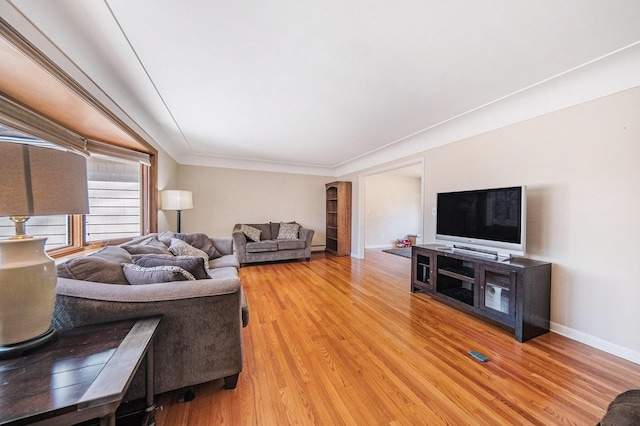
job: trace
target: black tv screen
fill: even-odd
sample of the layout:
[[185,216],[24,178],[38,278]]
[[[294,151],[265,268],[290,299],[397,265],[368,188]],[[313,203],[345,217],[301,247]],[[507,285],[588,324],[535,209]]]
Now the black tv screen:
[[436,238],[441,239],[515,250],[524,253],[525,223],[525,212],[526,208],[524,187],[509,187],[492,189],[441,193],[437,194],[437,209]]

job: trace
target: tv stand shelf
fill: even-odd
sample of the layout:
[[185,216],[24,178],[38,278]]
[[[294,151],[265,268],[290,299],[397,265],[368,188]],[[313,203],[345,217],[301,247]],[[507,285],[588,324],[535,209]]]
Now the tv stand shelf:
[[474,280],[474,268],[464,267],[455,268],[453,267],[447,267],[438,269],[438,273],[441,274],[451,276],[451,277],[463,280],[469,279]]
[[502,260],[495,260],[444,249],[439,245],[422,245],[412,247],[412,259],[411,292],[425,292],[437,300],[460,310],[483,317],[507,326],[513,329],[516,340],[523,342],[549,331],[551,271],[551,264],[519,257]]

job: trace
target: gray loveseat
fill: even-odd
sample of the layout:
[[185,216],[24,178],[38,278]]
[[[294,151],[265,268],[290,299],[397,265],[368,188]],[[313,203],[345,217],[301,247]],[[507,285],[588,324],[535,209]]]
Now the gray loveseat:
[[[232,254],[232,238],[209,238],[201,234],[166,234],[153,234],[118,247],[106,247],[91,255],[72,259],[58,265],[58,281],[53,323],[55,329],[65,329],[123,319],[163,315],[155,338],[154,353],[154,393],[158,394],[224,377],[225,389],[235,388],[243,364],[242,327],[248,325],[248,309],[239,277],[237,258]],[[125,264],[137,273],[164,268],[137,268],[133,260],[160,260],[193,261],[194,257],[174,256],[160,240],[172,242],[172,237],[203,245],[211,252],[206,278],[191,280],[180,277],[178,281],[161,282],[142,285],[126,284],[136,276],[124,275]],[[125,399],[130,400],[144,396],[144,369],[138,369]],[[199,266],[204,268],[204,259],[198,258]],[[157,277],[145,275],[146,279],[153,281]]]
[[[251,263],[273,261],[301,259],[310,260],[311,252],[311,244],[315,230],[305,228],[294,222],[271,222],[260,224],[236,224],[233,229],[232,234],[234,242],[235,253],[241,266]],[[296,230],[292,233],[281,233],[281,225],[286,228]],[[254,234],[255,230],[260,231]]]

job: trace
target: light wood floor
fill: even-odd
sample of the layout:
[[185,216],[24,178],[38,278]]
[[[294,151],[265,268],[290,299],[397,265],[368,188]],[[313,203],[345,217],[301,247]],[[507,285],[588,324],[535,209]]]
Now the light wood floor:
[[[310,262],[296,262],[244,267],[240,272],[250,307],[250,324],[244,331],[245,366],[235,390],[223,390],[222,379],[194,387],[196,398],[191,402],[177,403],[178,391],[159,395],[156,402],[164,408],[156,413],[158,426],[235,424],[258,425],[318,424],[323,425],[440,425],[486,424],[491,425],[593,425],[599,420],[611,399],[621,391],[640,387],[640,366],[553,333],[548,333],[523,344],[517,342],[510,331],[451,309],[422,294],[410,294],[410,259],[375,251],[367,251],[365,260],[314,253]],[[467,355],[472,348],[488,356],[490,361],[483,364]]]

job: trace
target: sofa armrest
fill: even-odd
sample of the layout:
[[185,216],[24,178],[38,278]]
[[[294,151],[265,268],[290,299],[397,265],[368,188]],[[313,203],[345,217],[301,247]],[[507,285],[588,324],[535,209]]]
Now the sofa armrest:
[[[160,393],[237,374],[242,370],[242,350],[241,287],[239,278],[215,279],[143,285],[116,285],[59,278],[53,324],[56,329],[68,329],[90,324],[158,315],[163,315],[155,338],[154,393]],[[133,382],[127,397],[134,398],[144,394],[144,375]]]
[[308,228],[300,227],[299,232],[299,238],[306,241],[305,245],[306,249],[311,247],[311,243],[315,232],[314,230]]
[[240,264],[241,266],[246,260],[246,249],[247,239],[244,233],[240,231],[240,224],[236,224],[233,229],[232,233],[233,243],[234,250]]
[[207,279],[183,282],[171,282],[142,285],[120,285],[78,280],[63,278],[58,278],[56,290],[58,295],[102,301],[119,302],[151,303],[211,296],[220,296],[239,292],[240,286],[240,279],[236,277]]
[[246,246],[247,240],[246,236],[240,229],[241,224],[236,224],[233,229],[232,234],[234,249],[237,250],[241,247],[243,248]]

